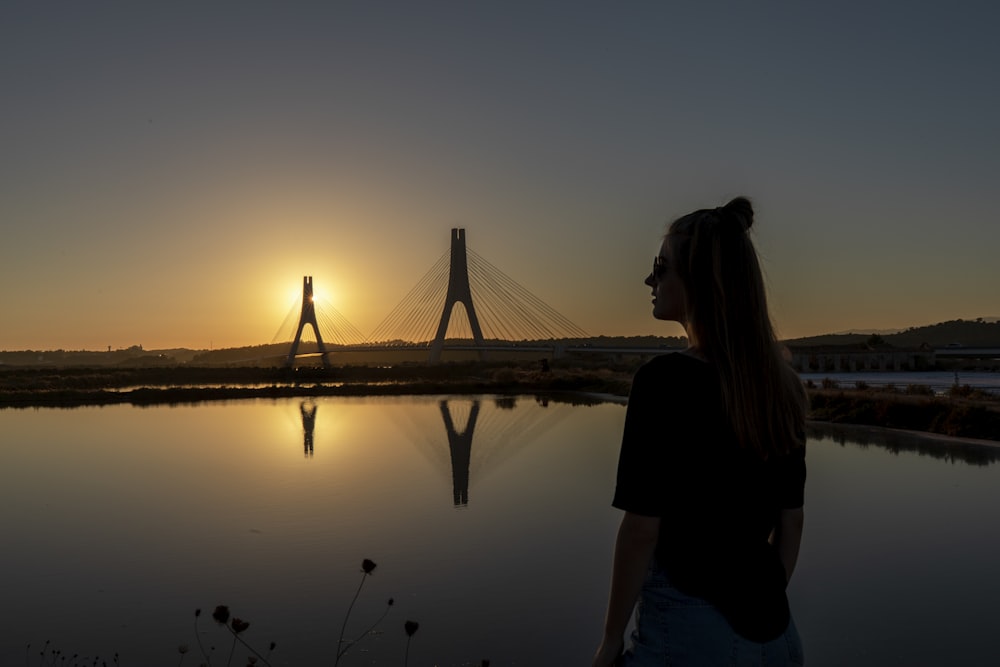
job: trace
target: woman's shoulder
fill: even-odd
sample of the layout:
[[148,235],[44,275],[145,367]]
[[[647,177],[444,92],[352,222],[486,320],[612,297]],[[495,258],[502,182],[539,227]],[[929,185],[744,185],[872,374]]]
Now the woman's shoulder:
[[699,374],[711,374],[712,369],[710,364],[692,352],[680,351],[656,356],[645,363],[637,372],[645,375],[676,374],[694,375]]
[[694,384],[713,381],[715,375],[710,364],[692,355],[681,352],[675,352],[654,357],[641,366],[634,376],[633,383],[633,389],[654,388],[661,392],[673,387],[681,391],[688,389]]

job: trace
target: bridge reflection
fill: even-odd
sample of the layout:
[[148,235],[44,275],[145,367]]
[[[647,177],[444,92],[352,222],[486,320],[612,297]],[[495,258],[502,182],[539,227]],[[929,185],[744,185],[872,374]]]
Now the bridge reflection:
[[469,470],[471,459],[471,447],[480,405],[479,400],[474,400],[465,427],[460,433],[455,427],[447,400],[441,400],[439,406],[447,435],[452,468],[453,490],[453,498],[455,507],[468,505]]
[[[413,410],[387,410],[395,421],[404,415],[406,423],[400,423],[401,430],[414,447],[450,482],[453,506],[459,508],[468,506],[470,494],[470,482],[479,482],[504,465],[522,450],[539,441],[546,432],[570,414],[571,410],[550,406],[549,399],[542,397],[520,401],[514,396],[497,396],[490,401],[481,397],[469,398],[447,398],[435,400],[437,410],[430,411],[417,405]],[[314,457],[318,406],[313,400],[303,400],[298,405],[302,428],[304,457]]]
[[[430,422],[429,412],[421,423],[412,423],[406,430],[414,444],[439,470],[444,469],[450,472],[453,505],[457,508],[466,507],[470,501],[470,487],[480,484],[493,473],[506,465],[528,447],[539,444],[546,433],[570,414],[570,410],[559,406],[549,407],[548,399],[510,396],[498,396],[491,398],[448,398],[437,400],[437,410],[444,427],[444,439],[439,435],[441,431]],[[443,457],[445,441],[447,445],[447,458]]]

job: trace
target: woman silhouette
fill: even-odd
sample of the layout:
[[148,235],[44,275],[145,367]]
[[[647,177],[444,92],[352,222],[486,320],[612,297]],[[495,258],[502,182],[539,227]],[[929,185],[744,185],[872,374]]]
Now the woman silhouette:
[[[616,540],[611,588],[602,641],[593,660],[593,667],[661,665],[801,665],[804,661],[800,639],[790,614],[785,590],[797,559],[803,522],[805,393],[798,378],[784,360],[771,325],[760,266],[748,233],[754,219],[751,203],[741,196],[718,208],[698,210],[672,222],[645,283],[653,289],[653,317],[683,324],[690,346],[683,352],[656,357],[636,372],[627,409],[613,505],[625,511]],[[637,620],[628,651],[624,651],[624,633],[638,601]]]

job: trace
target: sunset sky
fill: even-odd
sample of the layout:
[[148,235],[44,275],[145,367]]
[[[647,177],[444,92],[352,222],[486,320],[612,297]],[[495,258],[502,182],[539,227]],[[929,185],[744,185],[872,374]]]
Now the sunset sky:
[[270,342],[300,290],[303,274],[364,335],[374,330],[448,248],[450,227],[466,227],[469,247],[592,335],[680,334],[680,326],[652,321],[649,289],[642,284],[667,221],[696,208],[720,205],[735,195],[749,195],[758,211],[754,233],[765,264],[776,325],[783,338],[854,329],[900,328],[951,319],[1000,316],[1000,100],[998,7],[992,2],[897,2],[312,2],[6,2],[0,16],[0,349],[217,348]]

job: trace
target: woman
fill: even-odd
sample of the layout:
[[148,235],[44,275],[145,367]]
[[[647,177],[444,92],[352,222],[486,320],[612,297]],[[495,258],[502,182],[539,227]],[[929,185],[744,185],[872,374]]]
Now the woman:
[[[754,218],[750,202],[741,196],[718,208],[695,211],[672,222],[646,283],[653,289],[653,317],[683,324],[690,344],[687,351],[656,357],[637,371],[629,398],[613,505],[625,511],[616,540],[611,589],[602,641],[593,661],[593,667],[662,665],[803,665],[801,642],[790,616],[785,589],[797,561],[803,518],[805,393],[796,375],[784,361],[770,322],[761,270],[748,233]],[[629,650],[624,652],[624,632],[638,600],[637,626]]]

